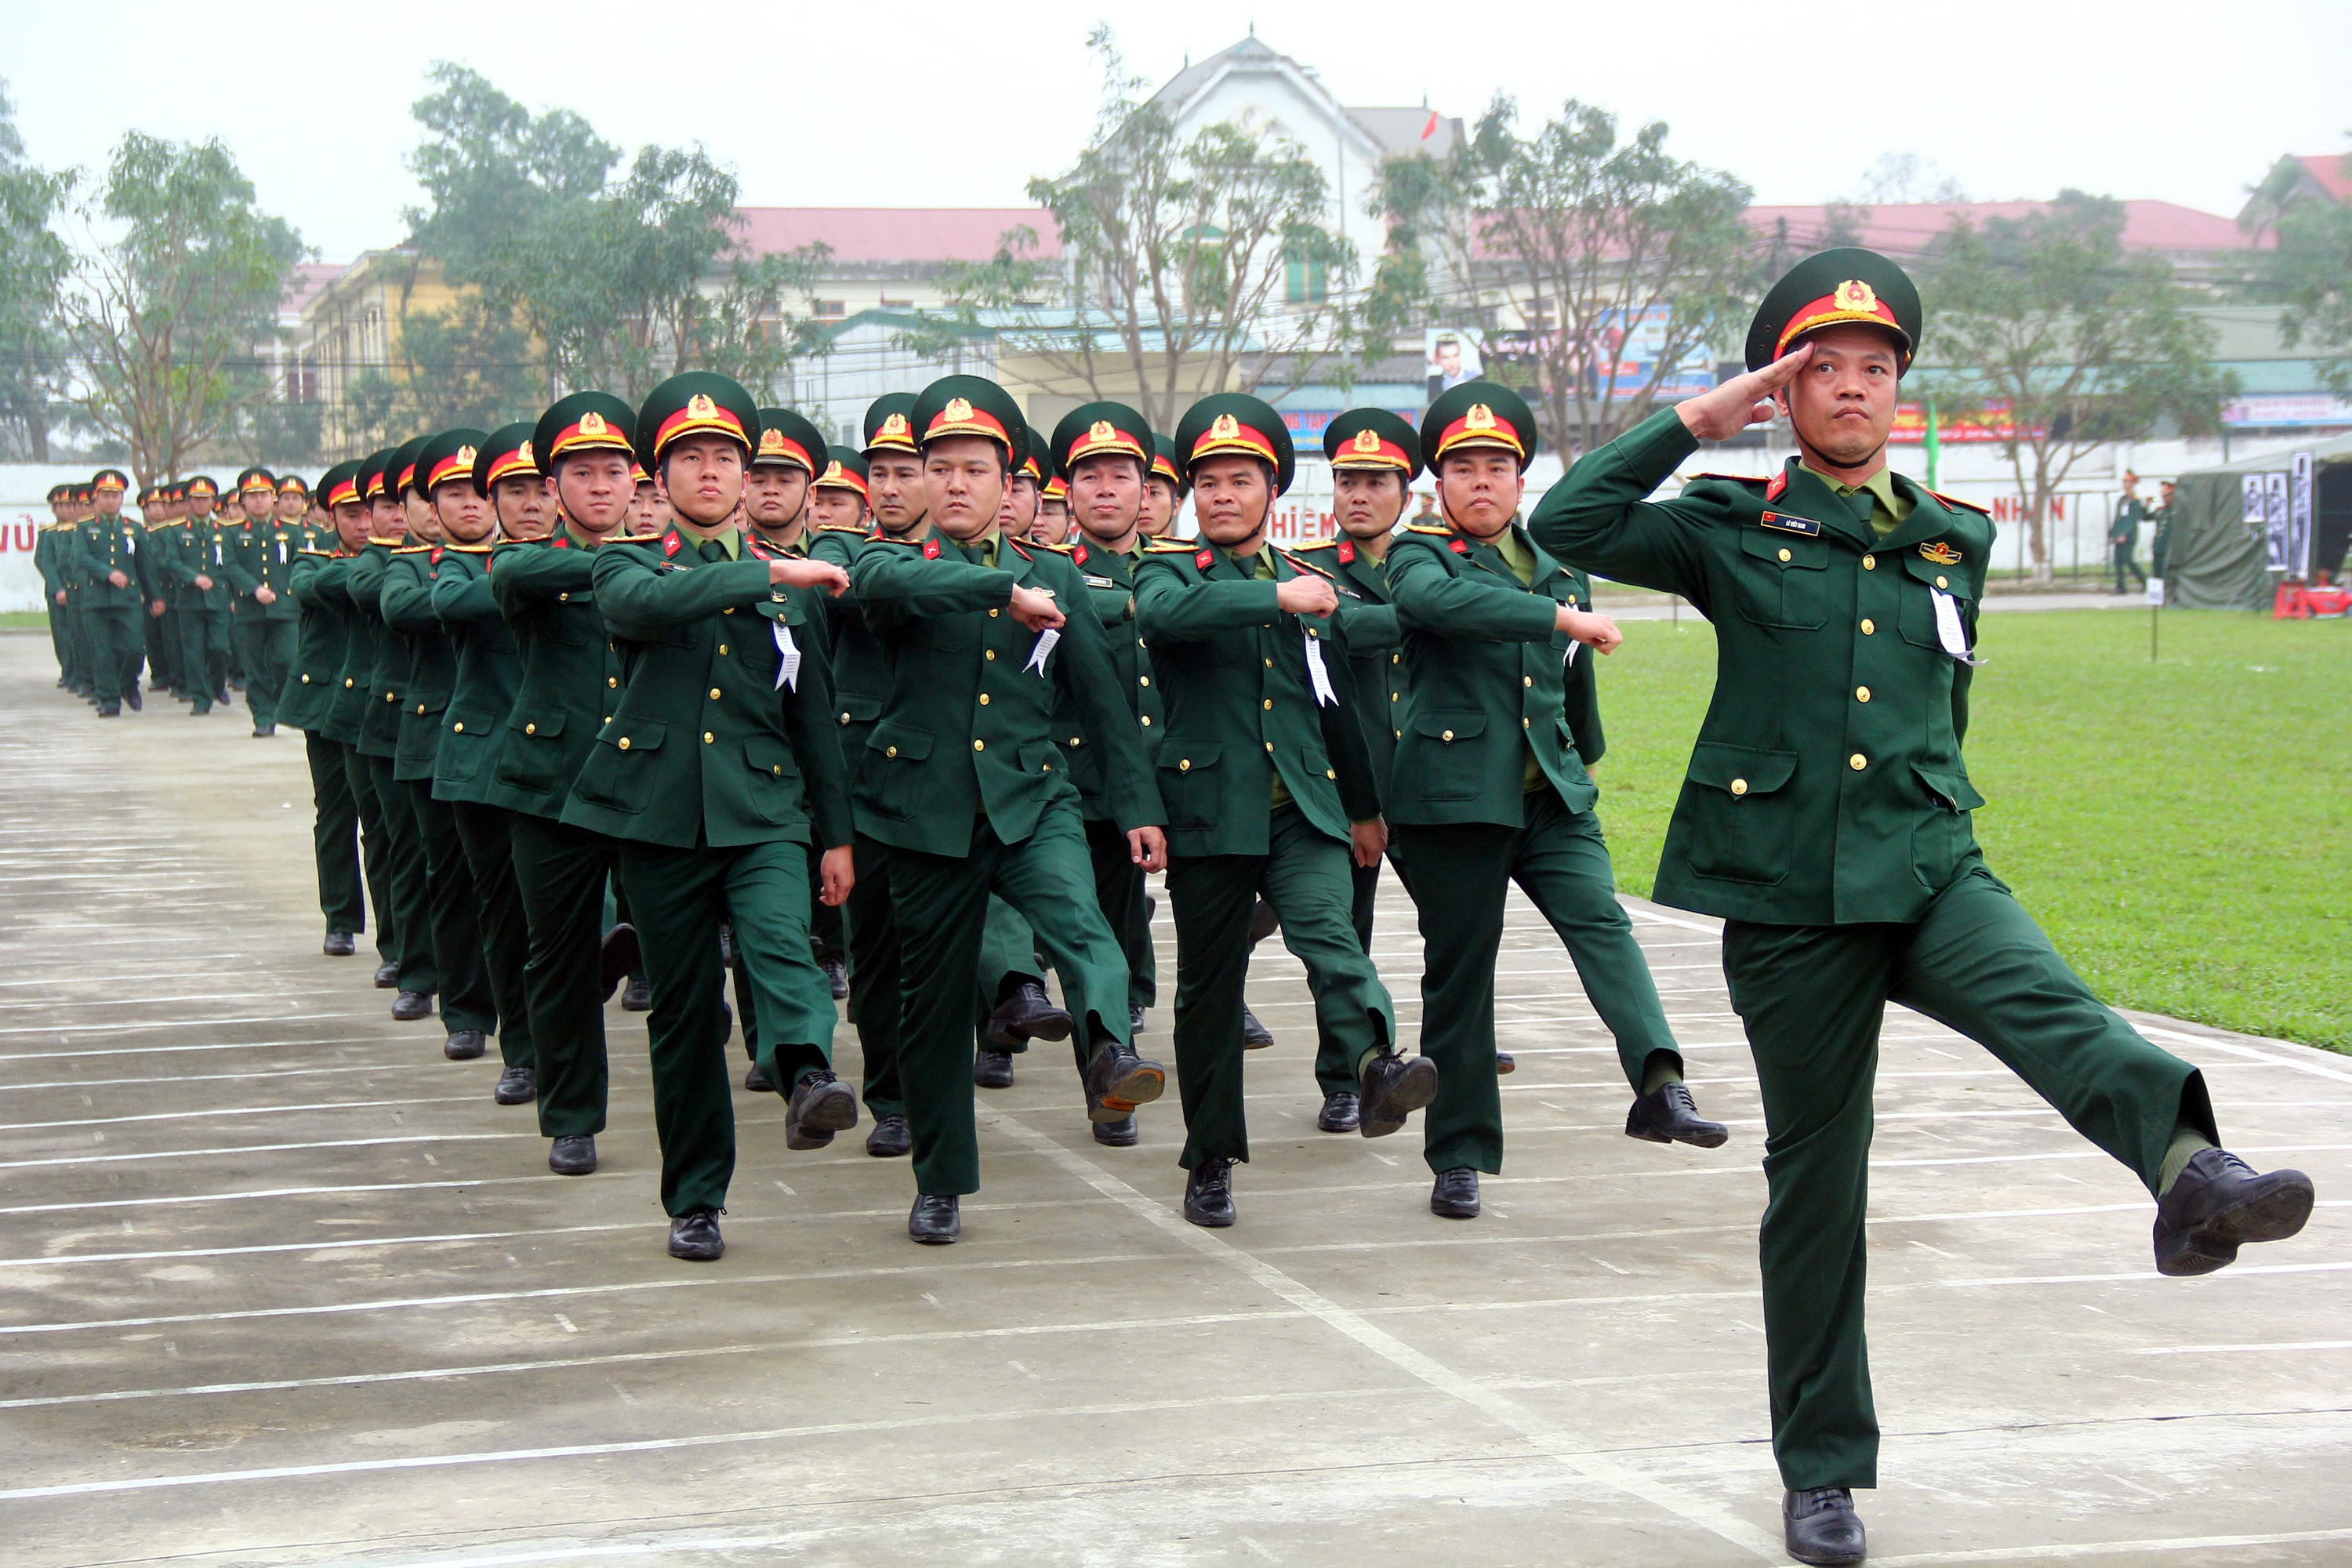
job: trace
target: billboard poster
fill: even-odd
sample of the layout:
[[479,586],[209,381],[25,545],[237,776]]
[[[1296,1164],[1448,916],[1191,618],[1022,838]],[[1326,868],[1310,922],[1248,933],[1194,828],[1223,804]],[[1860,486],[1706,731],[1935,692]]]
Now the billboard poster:
[[[2011,417],[2010,400],[1995,398],[1975,407],[1938,405],[1937,428],[1940,442],[1950,444],[2007,442],[2023,435]],[[1895,425],[1888,439],[1894,444],[1923,445],[1927,433],[1927,414],[1924,403],[1898,403]]]
[[1584,371],[1588,395],[1615,402],[1634,401],[1647,395],[1660,401],[1676,401],[1709,391],[1715,383],[1712,357],[1695,349],[1688,358],[1667,363],[1669,335],[1675,321],[1671,306],[1651,306],[1626,315],[1612,311],[1603,316],[1597,331],[1595,351]]
[[2266,486],[2264,477],[2259,474],[2249,474],[2242,477],[2242,521],[2250,528],[2265,525],[2267,519]]
[[1484,373],[1478,337],[1474,331],[1458,329],[1429,328],[1424,334],[1425,401],[1433,400],[1441,393],[1465,382],[1478,379]]
[[2281,471],[2262,475],[2264,486],[2267,564],[2269,570],[2282,572],[2287,570],[2287,550],[2289,521],[2289,493],[2288,476]]
[[2306,581],[2310,578],[2314,514],[2314,453],[2307,450],[2293,453],[2289,476],[2289,519],[2284,557],[2289,576]]

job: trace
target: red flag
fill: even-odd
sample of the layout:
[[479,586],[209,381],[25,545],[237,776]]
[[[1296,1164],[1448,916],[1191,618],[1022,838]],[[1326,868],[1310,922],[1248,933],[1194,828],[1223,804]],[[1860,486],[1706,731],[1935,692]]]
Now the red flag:
[[1425,141],[1434,136],[1439,127],[1440,118],[1436,111],[1431,110],[1421,134],[1421,140]]

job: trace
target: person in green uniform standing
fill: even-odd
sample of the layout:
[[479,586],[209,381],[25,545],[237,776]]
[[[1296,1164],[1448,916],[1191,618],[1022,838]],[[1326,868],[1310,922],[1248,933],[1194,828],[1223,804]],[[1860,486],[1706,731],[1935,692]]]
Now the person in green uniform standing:
[[68,581],[79,593],[79,615],[87,629],[93,690],[99,717],[117,717],[126,702],[136,711],[143,706],[138,680],[144,656],[140,623],[162,604],[160,584],[153,579],[140,527],[122,516],[122,502],[130,484],[119,469],[101,469],[91,479],[92,511],[77,531],[71,552],[64,555]]
[[1086,591],[1075,565],[1058,552],[1001,538],[994,527],[1023,422],[1013,399],[992,381],[950,375],[917,396],[908,421],[920,446],[932,536],[919,544],[877,539],[858,552],[850,570],[858,605],[893,658],[891,694],[859,760],[856,797],[873,835],[889,845],[891,899],[903,952],[899,1074],[908,1108],[918,1192],[908,1229],[918,1242],[949,1244],[960,1236],[960,1194],[979,1189],[969,1037],[973,979],[992,892],[1027,920],[1060,977],[1078,1027],[1072,1038],[1090,1121],[1118,1121],[1162,1092],[1165,1069],[1137,1056],[1129,1041],[1125,958],[1094,900],[1078,795],[1053,735],[1054,702],[1068,687],[1106,753],[1106,788],[1137,862],[1152,870],[1164,863],[1158,796],[1094,616],[1063,612]]
[[409,547],[410,520],[405,497],[405,476],[411,473],[422,437],[415,437],[385,454],[381,466],[362,468],[373,521],[371,541],[349,571],[347,581],[354,609],[354,637],[368,641],[372,653],[354,743],[383,830],[386,889],[394,910],[389,923],[398,937],[398,966],[392,1016],[402,1022],[429,1018],[439,986],[433,942],[430,883],[422,828],[398,764],[404,698],[411,683],[411,651],[406,638],[384,622],[383,589],[395,552]]
[[182,687],[195,717],[208,714],[215,704],[226,706],[231,610],[236,592],[227,569],[228,546],[218,506],[218,484],[209,476],[198,475],[186,481],[187,513],[176,551],[165,558],[165,569],[178,585],[173,609],[179,621],[179,666]]
[[840,566],[769,550],[737,522],[748,462],[761,439],[761,416],[741,385],[712,372],[688,372],[656,385],[636,414],[637,459],[661,486],[671,521],[657,537],[620,539],[593,552],[593,593],[620,650],[622,687],[569,795],[563,823],[614,839],[651,985],[651,1069],[671,1257],[712,1261],[725,1250],[719,1223],[734,1167],[735,1132],[720,1014],[719,925],[729,923],[754,989],[758,1065],[786,1101],[786,1147],[816,1150],[857,1121],[856,1097],[831,1069],[834,998],[810,948],[808,859],[821,860],[823,900],[837,906],[854,879],[849,811],[824,647],[814,631],[810,592],[841,593],[849,582]]
[[60,668],[57,689],[76,689],[79,682],[74,652],[68,595],[58,565],[60,550],[71,531],[72,486],[63,484],[51,487],[46,500],[53,513],[50,521],[40,527],[35,547],[35,565],[43,584],[44,606],[50,631],[53,653]]
[[[1790,1552],[1807,1563],[1858,1563],[1866,1545],[1851,1489],[1875,1485],[1878,1430],[1864,1346],[1864,1282],[1874,1070],[1886,1004],[1902,1004],[1977,1040],[2156,1194],[2155,1262],[2161,1274],[2202,1274],[2230,1264],[2242,1245],[2295,1235],[2315,1201],[2311,1180],[2294,1170],[2259,1174],[2221,1148],[2203,1078],[2098,1002],[1985,863],[1969,816],[1982,802],[1962,762],[1979,607],[1995,531],[1983,510],[1930,491],[1885,467],[1902,379],[1921,340],[1919,295],[1898,265],[1868,250],[1840,247],[1803,259],[1768,292],[1747,338],[1747,374],[1666,410],[1582,458],[1538,506],[1529,532],[1540,547],[1587,570],[1690,599],[1717,627],[1717,679],[1666,837],[1654,895],[1663,903],[1724,917],[1724,971],[1755,1058],[1765,1107],[1768,1198],[1759,1240],[1772,1426]],[[1664,504],[1643,500],[1705,442],[1727,440],[1780,410],[1800,452],[1768,480],[1702,476]]]
[[303,548],[317,548],[321,542],[320,532],[312,524],[313,505],[309,484],[298,475],[287,474],[279,477],[274,516],[279,523],[310,535],[304,542]]
[[1278,413],[1253,395],[1221,393],[1192,405],[1175,432],[1201,533],[1196,544],[1164,540],[1150,548],[1137,573],[1137,617],[1167,710],[1157,767],[1170,822],[1168,885],[1178,943],[1174,1040],[1188,1136],[1180,1162],[1189,1173],[1183,1212],[1193,1224],[1219,1227],[1235,1222],[1230,1167],[1249,1158],[1243,1087],[1243,1003],[1253,908],[1262,895],[1278,918],[1286,947],[1305,964],[1319,1025],[1341,1043],[1359,1081],[1360,1134],[1391,1134],[1438,1092],[1440,1067],[1427,1057],[1398,1057],[1392,1001],[1350,927],[1350,866],[1376,862],[1387,845],[1378,789],[1355,712],[1339,595],[1328,575],[1271,546],[1267,531],[1274,503],[1294,477],[1292,442]]
[[247,699],[256,739],[275,736],[279,704],[298,639],[298,611],[288,592],[293,563],[305,544],[301,530],[279,518],[278,481],[267,469],[248,467],[237,478],[238,500],[244,521],[228,531],[227,571],[235,592],[231,616],[232,637],[242,654]]
[[1409,524],[1388,556],[1388,577],[1402,636],[1403,691],[1397,704],[1390,806],[1412,875],[1424,950],[1423,1051],[1437,1056],[1447,1084],[1429,1114],[1425,1157],[1435,1177],[1431,1208],[1444,1217],[1474,1218],[1479,1211],[1478,1175],[1500,1171],[1504,1136],[1495,1061],[1494,980],[1509,885],[1516,881],[1566,944],[1590,1001],[1610,1030],[1634,1100],[1624,1128],[1629,1137],[1717,1148],[1727,1138],[1725,1127],[1701,1119],[1682,1076],[1682,1058],[1615,883],[1587,768],[1605,749],[1590,649],[1608,654],[1622,641],[1612,621],[1590,610],[1590,582],[1533,544],[1517,521],[1526,466],[1538,447],[1532,412],[1510,387],[1475,380],[1444,391],[1424,414],[1420,437],[1438,482],[1441,526]]
[[318,492],[345,557],[340,569],[319,571],[308,591],[341,622],[340,665],[328,675],[329,699],[319,730],[339,748],[359,826],[361,856],[369,905],[374,915],[379,963],[373,980],[377,988],[397,988],[401,951],[385,826],[357,742],[373,686],[374,638],[352,593],[351,574],[367,552],[375,531],[373,506],[366,494],[373,468],[378,483],[387,451],[380,451],[330,472],[338,476],[331,485],[323,477]]
[[[342,576],[365,540],[365,516],[356,505],[348,507],[352,525],[346,536],[306,544],[295,553],[285,596],[299,611],[295,653],[278,711],[280,721],[302,731],[313,803],[313,847],[320,908],[327,928],[321,950],[329,956],[350,956],[355,952],[355,936],[367,929],[360,861],[360,814],[342,746],[328,733],[334,695],[349,649],[348,591],[329,592],[329,583]],[[356,460],[331,468],[320,479],[320,495],[355,491]]]
[[609,1078],[603,1002],[639,956],[633,927],[624,923],[604,930],[604,900],[616,853],[611,837],[562,820],[572,788],[618,697],[621,668],[593,586],[593,554],[621,529],[635,504],[635,409],[610,394],[590,391],[560,399],[538,418],[530,445],[546,471],[558,521],[542,541],[501,541],[489,556],[489,587],[517,645],[521,673],[499,744],[485,803],[510,812],[513,868],[528,928],[529,953],[524,976],[541,1133],[551,1140],[549,1167],[562,1175],[585,1175],[597,1168],[594,1135],[605,1126]]
[[2119,596],[2126,593],[2126,573],[2137,579],[2140,587],[2146,586],[2147,576],[2137,566],[2136,559],[2140,526],[2151,516],[2146,503],[2138,494],[2139,479],[2136,472],[2126,470],[2122,479],[2122,496],[2116,505],[2107,532],[2115,585],[2114,594]]
[[475,889],[482,964],[497,1021],[502,1068],[493,1097],[499,1105],[529,1104],[537,1095],[536,1065],[525,974],[529,955],[528,924],[514,868],[512,814],[487,801],[495,762],[522,671],[515,640],[490,589],[488,564],[497,539],[544,539],[552,508],[531,453],[532,423],[518,421],[493,432],[479,443],[465,479],[477,504],[468,506],[450,489],[457,481],[456,454],[434,454],[434,503],[446,540],[432,582],[432,608],[450,640],[455,663],[432,778],[433,795],[450,816]]
[[149,673],[149,690],[165,690],[184,701],[188,695],[184,677],[183,620],[177,605],[183,590],[176,571],[176,561],[193,538],[186,526],[185,485],[157,484],[142,492],[138,500],[144,546],[148,552],[150,574],[165,606],[163,615],[147,616],[142,633]]

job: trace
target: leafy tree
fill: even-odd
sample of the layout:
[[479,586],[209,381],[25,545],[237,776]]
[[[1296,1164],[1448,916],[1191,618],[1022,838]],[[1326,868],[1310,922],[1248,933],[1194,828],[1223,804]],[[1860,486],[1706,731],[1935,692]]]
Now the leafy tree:
[[440,60],[427,72],[434,89],[411,108],[426,138],[409,154],[407,164],[425,192],[429,205],[404,211],[413,246],[442,261],[452,282],[478,282],[498,247],[551,207],[587,202],[601,195],[621,153],[597,137],[585,119],[568,110],[551,110],[536,117],[470,68]]
[[2193,298],[2161,258],[2123,248],[2124,209],[2117,201],[2069,189],[2046,208],[2021,219],[1990,218],[1979,226],[1959,215],[1938,242],[1922,285],[1932,333],[1924,346],[1938,386],[1961,395],[2007,402],[2012,432],[2004,447],[2026,505],[2029,552],[2037,582],[2052,575],[2045,532],[2050,502],[2083,457],[2105,442],[2146,440],[2168,416],[2191,435],[2216,427],[2221,403],[2235,391],[2235,377],[2210,363],[2214,330],[2189,310]]
[[64,347],[56,319],[61,289],[71,269],[71,256],[52,226],[69,197],[75,176],[46,172],[27,162],[5,83],[0,81],[0,442],[37,462],[48,461],[51,385],[62,374]]
[[[2352,205],[2297,193],[2305,174],[2298,162],[2284,158],[2256,190],[2248,212],[2257,233],[2266,230],[2275,237],[2275,245],[2256,265],[2260,291],[2285,303],[2281,333],[2289,347],[2308,342],[2325,355],[2318,367],[2325,383],[2340,395],[2352,395]],[[2346,157],[2345,168],[2352,173],[2352,156]]]
[[276,336],[276,314],[288,271],[303,252],[298,235],[284,220],[257,209],[253,189],[223,143],[181,144],[132,131],[116,149],[94,215],[120,227],[120,237],[84,253],[63,296],[60,317],[77,376],[70,400],[103,436],[121,442],[140,484],[176,476],[192,451],[227,430],[240,411],[268,396],[272,382],[254,350]]
[[[1670,156],[1664,122],[1651,122],[1621,142],[1613,115],[1573,100],[1529,137],[1517,134],[1517,102],[1496,95],[1467,140],[1441,161],[1424,155],[1388,162],[1374,192],[1371,210],[1390,223],[1390,245],[1376,271],[1370,293],[1382,321],[1465,326],[1478,332],[1488,374],[1527,388],[1547,440],[1566,458],[1644,418],[1685,363],[1735,338],[1761,285],[1758,239],[1744,222],[1750,189],[1733,176]],[[1649,346],[1638,369],[1617,351],[1636,331]]]

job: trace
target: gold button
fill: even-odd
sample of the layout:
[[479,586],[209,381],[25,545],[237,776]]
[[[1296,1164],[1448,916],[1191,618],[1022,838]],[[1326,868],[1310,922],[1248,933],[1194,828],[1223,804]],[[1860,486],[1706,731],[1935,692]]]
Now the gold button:
[[609,689],[617,688],[617,677],[608,677],[607,683]]
[[973,750],[976,752],[983,752],[985,748],[983,740],[975,739],[973,742]]
[[1948,576],[1938,575],[1936,579],[1936,586],[1939,588],[1948,588]]
[[1874,554],[1866,553],[1862,558],[1861,563],[1864,570],[1875,570],[1875,559]]
[[1871,700],[1871,690],[1866,685],[1856,688],[1856,697],[1858,701],[1865,703]]
[[311,678],[307,672],[300,676],[301,682],[306,684],[310,683]]
[[420,703],[416,710],[418,714],[423,715],[426,710],[426,704]]
[[1399,700],[1401,697],[1401,693],[1392,691],[1391,695],[1392,703]]
[[895,758],[898,753],[898,749],[895,745],[886,748],[886,757]]
[[1730,792],[1736,796],[1744,795],[1748,790],[1748,783],[1743,778],[1735,778],[1730,784]]
[[1530,727],[1530,721],[1523,717],[1522,722],[1523,730],[1527,729]]
[[1778,551],[1778,559],[1782,563],[1787,563],[1792,560],[1791,552],[1785,547]]
[[718,646],[717,651],[719,655],[723,657],[728,655],[729,651],[729,645],[722,643]]
[[991,649],[989,650],[984,650],[984,657],[989,661],[993,661],[997,657],[994,650]]
[[1523,687],[1531,688],[1533,683],[1531,677],[1523,676]]
[[982,693],[979,698],[979,701],[980,705],[985,706],[990,704],[991,699],[990,695],[986,693]]
[[709,731],[704,731],[702,738],[705,743],[714,743],[715,738],[713,733]]
[[1265,743],[1265,749],[1266,752],[1270,754],[1274,752],[1275,748],[1273,743],[1269,742]]
[[526,723],[526,728],[525,731],[527,735],[530,735],[535,734],[536,731],[535,722]]
[[1139,637],[1137,639],[1139,647],[1144,647],[1148,646],[1144,639]]
[[346,678],[343,682],[344,689],[350,689],[353,687],[355,681],[351,678]]
[[568,602],[570,596],[568,591],[561,593],[559,596],[560,602]]
[[996,618],[1001,612],[995,608],[992,608],[987,612],[991,618]]
[[1394,731],[1392,733],[1395,739],[1402,739],[1402,731]]
[[1263,700],[1263,709],[1270,710],[1274,705],[1271,700],[1270,699]]
[[1140,686],[1148,688],[1150,684],[1150,678],[1147,676],[1139,677]]
[[602,719],[601,723],[609,724],[612,721],[613,716],[609,715],[604,715]]
[[1192,764],[1190,759],[1184,759],[1180,762],[1180,771],[1189,771]]
[[852,715],[845,711],[841,716],[841,723],[847,724],[852,721]]
[[465,730],[464,722],[462,721],[453,723],[453,732],[459,733],[463,733]]
[[1265,668],[1271,668],[1273,666],[1273,662],[1269,657],[1264,660]]
[[385,700],[389,703],[396,703],[398,700],[396,693],[388,691],[385,694]]
[[1577,597],[1574,594],[1570,594],[1566,596],[1565,602],[1572,608],[1578,602]]
[[1454,733],[1452,730],[1448,729],[1442,732],[1441,740],[1449,742],[1454,738]]
[[1852,755],[1849,760],[1849,766],[1855,771],[1864,771],[1867,765],[1867,760],[1864,754],[1857,752]]
[[1860,629],[1863,635],[1869,636],[1874,633],[1874,622],[1867,617],[1860,622]]
[[719,700],[722,695],[721,689],[712,687],[709,690],[709,699],[715,700]]
[[632,745],[629,737],[623,736],[617,741],[617,748],[622,751],[628,751]]
[[1143,726],[1148,727],[1151,726],[1152,721],[1149,715],[1144,715],[1140,717],[1140,721]]
[[780,777],[781,772],[781,764],[772,764],[772,773]]

